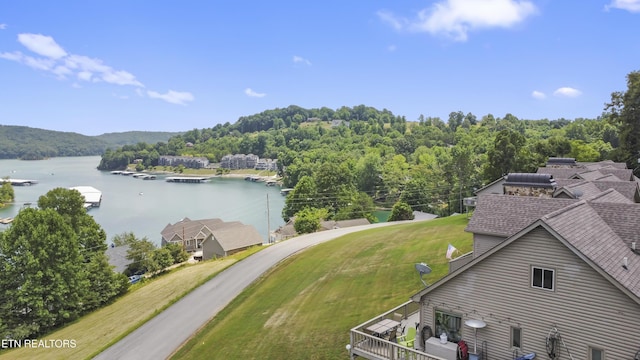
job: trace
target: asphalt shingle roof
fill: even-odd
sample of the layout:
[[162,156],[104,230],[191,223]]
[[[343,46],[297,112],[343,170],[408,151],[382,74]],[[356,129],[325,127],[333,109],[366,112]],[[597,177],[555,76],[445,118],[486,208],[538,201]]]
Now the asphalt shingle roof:
[[508,237],[516,233],[529,225],[544,215],[579,201],[575,199],[539,198],[535,197],[491,194],[478,196],[476,208],[465,230],[474,233]]

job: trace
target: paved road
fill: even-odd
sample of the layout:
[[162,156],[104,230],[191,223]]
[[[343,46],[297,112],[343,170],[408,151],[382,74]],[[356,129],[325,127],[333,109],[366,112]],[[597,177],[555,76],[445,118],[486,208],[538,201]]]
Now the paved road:
[[273,245],[233,265],[177,302],[133,332],[94,358],[110,360],[117,359],[150,360],[166,359],[222,309],[243,290],[269,269],[286,258],[304,249],[349,233],[366,229],[395,224],[393,223],[379,223],[376,224],[337,229],[304,235]]

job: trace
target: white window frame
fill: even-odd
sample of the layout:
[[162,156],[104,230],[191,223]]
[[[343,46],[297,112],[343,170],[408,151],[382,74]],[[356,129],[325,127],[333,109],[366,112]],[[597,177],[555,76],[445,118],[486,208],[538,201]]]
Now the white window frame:
[[[555,291],[556,286],[556,273],[555,269],[538,266],[531,266],[531,270],[530,275],[531,275],[530,286],[533,288],[540,289],[548,291]],[[534,284],[535,277],[533,273],[537,270],[542,270],[542,284],[539,286]],[[546,288],[544,283],[545,277],[545,272],[551,272],[551,288]]]
[[605,354],[605,350],[599,347],[589,346],[588,349],[588,358],[589,360],[593,360],[593,352],[596,351],[600,352],[600,358],[601,360],[605,360],[606,358]]
[[[516,349],[521,350],[522,348],[522,328],[515,326],[510,326],[510,348],[512,349]],[[518,330],[519,334],[518,340],[519,344],[519,346],[515,346],[514,343],[514,330]]]

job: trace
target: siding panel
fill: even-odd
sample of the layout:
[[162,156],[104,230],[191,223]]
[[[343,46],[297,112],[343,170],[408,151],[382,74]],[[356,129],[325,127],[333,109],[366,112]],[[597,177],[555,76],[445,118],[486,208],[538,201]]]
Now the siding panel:
[[[588,359],[588,347],[593,346],[605,349],[606,359],[630,359],[640,347],[638,340],[640,333],[640,306],[603,277],[542,228],[537,228],[424,296],[422,300],[421,314],[423,323],[435,329],[434,310],[438,309],[460,314],[463,319],[481,319],[487,323],[487,327],[478,331],[478,348],[486,340],[489,359],[511,359],[513,354],[509,347],[510,325],[522,328],[522,353],[535,352],[546,359],[546,338],[552,328],[557,328],[574,359]],[[555,270],[554,292],[530,287],[530,269],[532,265]],[[473,349],[473,329],[463,325],[462,336]],[[562,356],[568,358],[567,352],[563,350]]]

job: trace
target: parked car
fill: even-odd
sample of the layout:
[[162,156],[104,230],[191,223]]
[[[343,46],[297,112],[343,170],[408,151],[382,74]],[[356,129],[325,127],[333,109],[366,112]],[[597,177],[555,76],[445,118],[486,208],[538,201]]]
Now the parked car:
[[134,284],[138,282],[142,279],[142,276],[140,275],[133,275],[129,277],[130,284]]

